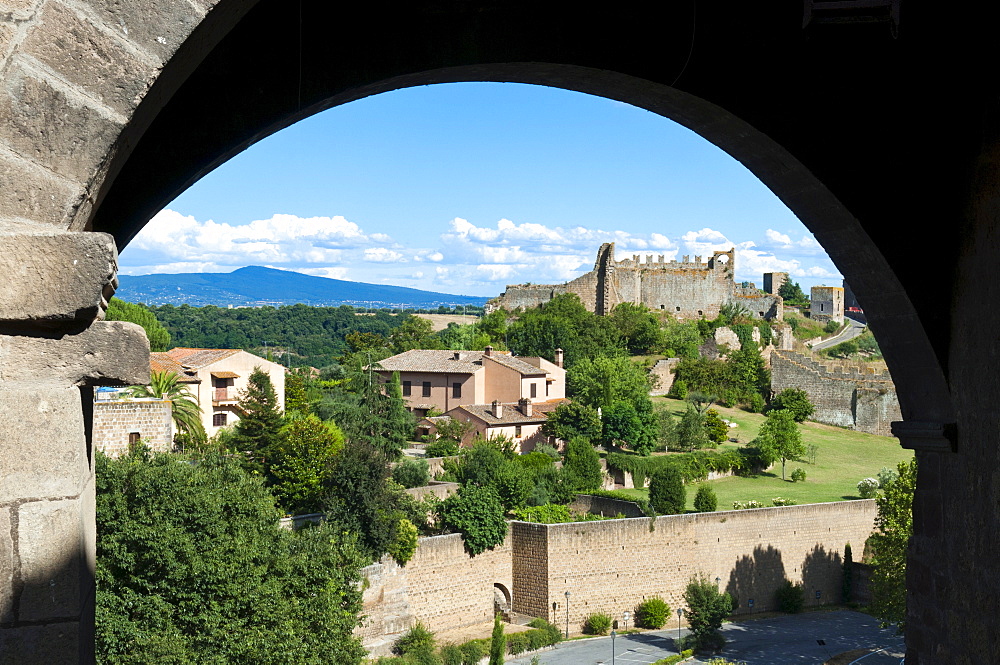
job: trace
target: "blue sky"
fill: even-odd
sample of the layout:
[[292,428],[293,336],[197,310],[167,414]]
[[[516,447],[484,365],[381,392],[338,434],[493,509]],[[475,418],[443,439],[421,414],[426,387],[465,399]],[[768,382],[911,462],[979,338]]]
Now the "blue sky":
[[539,86],[476,83],[427,86],[374,96],[317,114],[256,144],[195,184],[161,211],[121,254],[121,273],[227,272],[246,265],[263,265],[316,275],[473,295],[497,296],[507,283],[560,283],[590,270],[601,242],[616,241],[617,255],[710,256],[713,250],[737,247],[737,280],[761,283],[763,271],[787,271],[806,288],[815,284],[841,285],[839,272],[802,224],[762,183],[731,157],[697,135],[655,114],[616,101]]

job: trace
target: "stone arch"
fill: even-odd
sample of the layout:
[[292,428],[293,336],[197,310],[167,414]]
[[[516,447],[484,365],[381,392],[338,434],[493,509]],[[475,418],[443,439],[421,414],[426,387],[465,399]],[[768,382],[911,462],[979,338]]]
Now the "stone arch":
[[[1000,253],[994,241],[1000,185],[995,175],[1000,132],[990,67],[988,20],[949,33],[947,13],[923,22],[916,11],[896,42],[876,23],[843,21],[824,27],[817,18],[807,29],[787,3],[675,4],[654,20],[636,7],[621,5],[598,12],[511,3],[411,3],[391,9],[300,0],[177,0],[106,3],[95,0],[18,0],[0,12],[0,228],[4,240],[0,274],[33,276],[32,284],[13,284],[0,306],[3,333],[30,331],[57,356],[64,340],[40,330],[72,330],[76,343],[112,289],[114,252],[95,234],[59,233],[63,230],[107,231],[123,246],[162,204],[233,154],[281,127],[335,104],[406,86],[469,80],[544,84],[594,94],[642,107],[687,126],[742,162],[792,209],[828,251],[867,311],[899,388],[903,443],[922,450],[912,557],[914,609],[907,632],[915,662],[972,662],[990,647],[979,610],[1000,592],[996,576],[968,574],[991,559],[997,543],[1000,482],[980,473],[996,465],[995,377],[976,352],[995,354],[996,339],[981,320],[983,304],[996,301]],[[897,243],[898,220],[937,219],[953,231],[934,238],[938,279],[926,280],[907,243]],[[114,377],[101,367],[66,367],[66,376],[45,365],[34,374],[71,387],[137,379],[131,369]],[[927,62],[979,76],[979,86],[934,96],[924,94]],[[19,626],[8,597],[0,593],[0,625]],[[2,495],[0,522],[7,524],[17,501]],[[7,446],[28,444],[23,433],[2,438]],[[10,394],[0,407],[30,411]],[[21,497],[72,496],[47,490]],[[85,435],[65,433],[64,443],[80,443]],[[928,132],[926,117],[949,131]],[[99,256],[90,266],[66,260]],[[33,632],[50,614],[30,618]],[[83,467],[80,486],[93,488]],[[20,372],[3,370],[6,385]],[[78,399],[60,388],[65,404]]]

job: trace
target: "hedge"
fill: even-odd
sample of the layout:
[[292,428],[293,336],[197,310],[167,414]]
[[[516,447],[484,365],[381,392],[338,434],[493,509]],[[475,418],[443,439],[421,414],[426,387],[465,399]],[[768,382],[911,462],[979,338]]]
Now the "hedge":
[[618,452],[607,454],[607,467],[631,474],[636,487],[644,486],[647,479],[651,477],[664,466],[671,465],[677,467],[684,482],[688,483],[706,480],[710,472],[719,472],[752,473],[767,466],[761,459],[759,451],[755,448],[747,446],[738,450],[714,451],[699,451],[646,457]]

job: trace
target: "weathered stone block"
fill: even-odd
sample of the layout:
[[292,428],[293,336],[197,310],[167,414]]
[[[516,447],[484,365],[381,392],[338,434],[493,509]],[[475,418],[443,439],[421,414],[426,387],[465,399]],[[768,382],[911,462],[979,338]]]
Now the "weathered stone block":
[[77,622],[35,626],[29,626],[6,629],[0,629],[0,653],[3,657],[3,663],[19,664],[40,663],[47,665],[77,665],[88,661],[86,656],[72,646],[80,643],[79,626]]
[[154,2],[107,2],[103,0],[85,0],[85,4],[91,7],[106,25],[118,31],[130,41],[166,61],[203,18],[205,10],[199,11],[187,0],[158,0]]
[[11,531],[11,508],[3,506],[0,510],[0,624],[9,623],[14,620],[13,609],[13,601],[14,557],[15,552],[13,539]]
[[25,159],[0,151],[0,192],[4,192],[0,199],[0,219],[37,221],[45,224],[58,225],[64,223],[70,209],[82,196],[83,186],[75,187]]
[[[101,316],[102,308],[117,286],[117,249],[110,234],[61,231],[42,226],[3,223],[0,227],[0,275],[4,275],[7,285],[5,297],[0,302],[0,323],[14,323],[24,325],[39,324],[53,326],[71,323],[90,323]],[[0,190],[3,185],[3,175],[0,171]]]
[[18,547],[23,585],[19,606],[19,621],[26,622],[79,617],[81,608],[81,577],[85,563],[81,502],[78,498],[59,501],[38,501],[21,504],[18,510]]
[[84,386],[146,384],[149,379],[149,344],[143,329],[136,324],[116,321],[98,321],[79,333],[47,336],[0,335],[0,381],[16,381],[22,384],[39,383]]
[[115,110],[127,115],[136,105],[155,74],[155,65],[140,60],[122,41],[103,31],[79,14],[56,2],[47,2],[42,12],[41,23],[28,36],[21,48],[22,52],[37,59],[58,72],[64,78]]
[[[98,170],[108,147],[113,143],[121,129],[121,125],[88,105],[82,96],[70,98],[63,92],[25,71],[15,68],[7,76],[8,84],[0,95],[0,116],[9,120],[0,126],[0,140],[21,154],[59,174],[82,183]],[[2,49],[2,34],[0,34],[0,49]]]
[[29,389],[5,382],[0,389],[0,452],[2,480],[0,484],[0,504],[31,498],[78,496],[90,474],[84,438],[84,426],[79,389],[70,387]]

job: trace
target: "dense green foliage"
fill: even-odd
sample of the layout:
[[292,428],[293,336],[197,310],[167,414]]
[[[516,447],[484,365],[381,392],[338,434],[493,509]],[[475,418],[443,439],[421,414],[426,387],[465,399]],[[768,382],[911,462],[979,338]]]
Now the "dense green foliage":
[[378,449],[391,461],[396,460],[415,430],[415,417],[406,408],[402,395],[398,374],[394,374],[389,384],[381,384],[373,373],[360,371],[351,373],[346,381],[329,389],[317,408],[317,413],[324,419],[333,419],[342,429],[349,440],[362,440]]
[[344,435],[335,424],[324,422],[314,415],[287,419],[279,442],[273,451],[269,466],[269,479],[273,484],[273,490],[282,507],[290,514],[303,514],[317,512],[322,509],[325,491],[324,482],[333,467],[337,455],[344,446]]
[[572,485],[575,491],[585,491],[600,488],[603,480],[603,473],[598,455],[588,440],[580,437],[571,440],[567,443],[563,470],[567,482]]
[[542,427],[542,431],[545,436],[551,436],[565,441],[569,441],[577,437],[582,437],[592,441],[597,441],[602,433],[602,422],[595,407],[590,406],[580,401],[572,401],[561,405],[549,415]]
[[247,388],[241,392],[238,405],[241,415],[235,427],[232,444],[247,457],[250,470],[265,472],[270,468],[271,459],[282,445],[284,436],[282,416],[279,407],[278,399],[269,375],[257,366],[249,376]]
[[685,513],[686,495],[681,474],[675,466],[669,465],[664,467],[655,473],[650,481],[649,492],[650,505],[656,513],[665,515]]
[[755,471],[765,464],[754,447],[744,447],[738,450],[726,450],[721,452],[707,451],[646,457],[624,453],[610,453],[607,457],[607,466],[632,474],[636,486],[640,487],[660,469],[669,466],[676,467],[685,483],[705,480],[712,471],[723,473],[733,471],[738,473]]
[[540,356],[554,361],[556,348],[563,348],[566,366],[571,367],[581,359],[591,359],[603,356],[625,356],[626,348],[610,317],[599,316],[587,310],[576,294],[560,294],[544,305],[519,312],[518,319],[507,326],[507,339],[510,350],[519,356]]
[[775,598],[779,611],[787,613],[798,613],[802,611],[804,605],[805,595],[804,589],[802,583],[793,583],[786,579],[783,584],[778,588],[775,594]]
[[592,407],[607,409],[612,405],[619,402],[629,403],[638,408],[640,402],[649,401],[650,379],[646,371],[627,357],[598,357],[580,358],[567,372],[567,387],[573,396],[574,400]]
[[675,372],[675,381],[671,389],[671,395],[683,399],[692,390],[717,397],[718,402],[724,406],[744,405],[750,407],[754,412],[763,409],[765,396],[770,392],[770,373],[766,368],[757,346],[752,343],[739,350],[730,352],[726,360],[713,360],[703,357],[682,360],[677,366]]
[[707,485],[702,485],[698,488],[694,502],[694,507],[697,512],[714,512],[717,508],[717,497],[713,489]]
[[805,391],[797,388],[786,388],[773,397],[768,407],[768,411],[786,410],[791,413],[795,421],[800,423],[806,420],[814,411],[814,407]]
[[237,463],[212,456],[193,464],[167,454],[150,457],[144,449],[115,461],[97,453],[97,552],[96,649],[101,663],[159,663],[220,665],[238,662],[282,665],[359,663],[366,653],[352,633],[361,610],[360,569],[366,562],[350,537],[331,525],[291,532],[277,527],[278,511],[260,479],[246,474]]
[[394,315],[384,310],[377,310],[369,316],[351,306],[329,307],[313,307],[302,305],[282,307],[236,308],[232,309],[209,306],[201,307],[164,305],[150,308],[170,333],[176,346],[203,348],[238,348],[264,355],[264,344],[289,354],[291,364],[324,367],[334,364],[337,358],[351,350],[344,338],[351,333],[376,335],[385,340],[398,327],[411,317],[407,315]]
[[462,533],[466,549],[473,556],[502,544],[506,538],[508,526],[504,518],[504,510],[496,491],[491,487],[472,484],[461,487],[457,493],[450,496],[440,505],[440,514],[443,525],[453,531]]
[[494,618],[494,625],[491,639],[490,650],[489,665],[503,665],[505,659],[506,649],[506,642],[502,625],[499,614],[496,614]]
[[809,304],[809,299],[803,291],[798,283],[787,279],[779,288],[778,295],[782,297],[786,304],[792,306],[805,306]]
[[154,352],[165,352],[171,347],[171,336],[167,329],[163,326],[152,311],[144,305],[130,303],[113,297],[110,301],[104,318],[109,321],[124,321],[138,324],[143,328],[150,343],[150,350]]
[[917,474],[916,459],[898,465],[898,477],[885,486],[882,493],[876,500],[878,512],[875,522],[875,531],[870,537],[868,542],[873,553],[871,586],[872,594],[871,612],[885,626],[896,625],[899,632],[905,631],[906,607],[906,553],[913,530],[912,506]]
[[428,462],[423,459],[405,458],[392,469],[392,477],[395,482],[406,488],[422,487],[428,484],[430,478]]
[[643,601],[635,610],[635,620],[637,626],[652,629],[661,629],[665,624],[670,615],[671,610],[668,604],[659,596],[653,596]]
[[583,625],[583,633],[590,635],[607,635],[611,627],[612,620],[608,614],[599,612],[588,615],[585,619]]
[[692,579],[688,584],[684,593],[684,599],[687,606],[687,618],[695,643],[701,647],[717,641],[720,636],[718,632],[724,620],[732,613],[733,605],[731,596],[727,593],[721,593],[715,584],[703,576],[699,576]]

